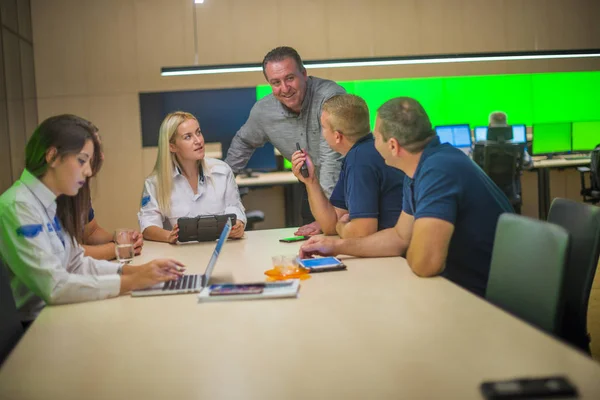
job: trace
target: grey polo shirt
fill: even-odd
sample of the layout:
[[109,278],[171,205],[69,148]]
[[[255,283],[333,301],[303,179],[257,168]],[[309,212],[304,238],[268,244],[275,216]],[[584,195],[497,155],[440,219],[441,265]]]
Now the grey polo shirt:
[[238,172],[244,168],[256,148],[261,147],[267,142],[271,142],[287,160],[291,160],[292,155],[296,150],[296,141],[307,151],[315,165],[317,176],[326,195],[330,196],[338,179],[341,167],[341,155],[331,149],[321,134],[320,118],[322,106],[324,102],[335,95],[344,94],[345,90],[333,81],[308,76],[306,93],[300,114],[295,114],[284,106],[271,94],[258,101],[252,108],[249,118],[236,134],[228,151],[225,162],[230,165],[234,172]]

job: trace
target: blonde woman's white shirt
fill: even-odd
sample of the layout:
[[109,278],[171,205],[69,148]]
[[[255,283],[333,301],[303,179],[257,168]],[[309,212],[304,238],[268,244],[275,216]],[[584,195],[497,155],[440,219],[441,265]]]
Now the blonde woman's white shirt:
[[152,225],[169,230],[176,224],[178,219],[182,217],[195,217],[201,215],[208,215],[235,214],[237,219],[246,223],[245,210],[241,201],[238,188],[232,170],[227,164],[220,160],[209,158],[205,158],[206,171],[199,177],[196,195],[195,195],[186,178],[178,168],[174,168],[170,212],[164,216],[159,207],[157,197],[157,180],[156,175],[152,175],[146,179],[138,218],[141,232]]
[[81,302],[118,296],[120,291],[120,276],[116,273],[120,264],[84,257],[82,247],[72,242],[71,238],[62,228],[56,215],[56,196],[40,181],[25,169],[19,180],[0,197],[0,256],[8,268],[13,296],[22,321],[34,320],[45,304],[59,304]]

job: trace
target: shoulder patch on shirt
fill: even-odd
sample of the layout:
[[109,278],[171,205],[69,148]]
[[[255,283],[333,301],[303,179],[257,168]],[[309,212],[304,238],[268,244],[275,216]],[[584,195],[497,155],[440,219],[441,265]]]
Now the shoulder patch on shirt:
[[142,197],[141,206],[144,207],[151,201],[151,197],[148,195]]
[[37,236],[41,233],[43,229],[43,225],[41,224],[32,224],[28,225],[24,225],[16,229],[17,236],[21,236],[27,238],[33,238]]

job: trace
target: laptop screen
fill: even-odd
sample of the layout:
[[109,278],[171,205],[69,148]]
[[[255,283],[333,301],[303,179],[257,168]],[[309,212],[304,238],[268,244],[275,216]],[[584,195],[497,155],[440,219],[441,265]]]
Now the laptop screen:
[[232,228],[231,219],[228,219],[226,224],[224,227],[218,240],[214,251],[205,272],[205,281],[208,282],[210,278],[215,266],[221,250],[228,237],[229,234]]

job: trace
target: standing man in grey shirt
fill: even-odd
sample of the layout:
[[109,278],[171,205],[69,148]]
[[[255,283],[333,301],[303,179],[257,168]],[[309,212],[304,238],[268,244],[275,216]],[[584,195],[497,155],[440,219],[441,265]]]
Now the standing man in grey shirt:
[[[244,168],[256,148],[263,146],[267,142],[271,142],[286,159],[290,161],[298,143],[309,154],[314,163],[317,176],[324,194],[329,198],[337,182],[341,167],[341,155],[332,150],[322,136],[320,122],[321,109],[324,102],[335,95],[344,94],[345,90],[333,81],[308,76],[299,54],[292,47],[277,47],[269,52],[263,59],[263,73],[274,92],[260,100],[254,105],[246,122],[238,131],[232,141],[225,162],[237,173]],[[320,233],[320,228],[311,213],[305,188],[303,189],[302,214],[304,226],[297,231],[296,235],[310,235]]]

